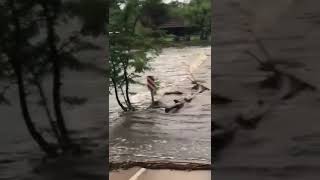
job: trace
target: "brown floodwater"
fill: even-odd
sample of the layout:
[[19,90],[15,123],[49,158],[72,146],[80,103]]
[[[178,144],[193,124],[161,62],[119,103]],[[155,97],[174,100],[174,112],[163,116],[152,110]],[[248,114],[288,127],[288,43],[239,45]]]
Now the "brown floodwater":
[[[303,1],[291,0],[278,1],[274,0],[223,0],[215,2],[214,20],[215,24],[214,28],[215,40],[213,47],[213,56],[214,64],[213,79],[214,87],[213,92],[233,100],[228,104],[214,106],[213,115],[213,121],[229,128],[239,114],[251,115],[263,111],[265,112],[256,127],[250,129],[238,128],[234,137],[228,145],[218,153],[218,158],[214,161],[215,169],[215,178],[220,179],[318,179],[320,150],[319,121],[319,64],[319,2],[310,0]],[[286,74],[285,78],[294,77],[300,81],[316,87],[314,91],[307,88],[298,90],[291,98],[280,98],[295,88],[294,84],[282,79],[284,76],[279,76],[275,79],[280,82],[280,86],[275,88],[260,85],[274,74],[269,71],[263,71],[259,68],[260,64],[255,58],[247,53],[249,51],[254,54],[262,61],[272,61],[278,69]],[[256,40],[260,40],[268,53],[268,57]]]
[[[185,106],[175,113],[165,113],[164,108],[154,109],[147,109],[151,102],[149,90],[143,85],[131,86],[131,91],[136,94],[132,96],[132,100],[138,108],[138,111],[125,113],[121,112],[113,96],[110,96],[109,143],[109,161],[115,162],[134,161],[168,161],[197,162],[210,164],[211,160],[211,140],[210,136],[211,132],[211,91],[209,90],[197,95],[190,103],[186,103]],[[181,99],[192,95],[192,89],[193,85],[190,79],[192,77],[211,89],[211,47],[186,47],[184,48],[170,48],[164,49],[160,55],[154,59],[151,65],[153,69],[145,73],[141,78],[140,82],[145,83],[147,75],[153,75],[161,83],[155,99],[167,105],[172,105],[174,99]],[[164,95],[164,92],[179,91],[183,93],[182,95]]]
[[[86,179],[89,177],[93,179],[106,179],[107,175],[106,171],[107,167],[107,122],[108,114],[107,107],[106,82],[104,73],[89,70],[77,72],[68,70],[63,73],[63,81],[62,92],[63,96],[76,96],[81,98],[85,98],[85,103],[81,105],[75,106],[63,103],[63,110],[65,117],[67,126],[70,131],[71,137],[84,148],[92,152],[87,154],[74,156],[66,155],[53,160],[44,159],[44,154],[40,150],[29,134],[23,120],[20,110],[17,91],[15,86],[9,89],[7,96],[11,102],[11,106],[0,105],[1,122],[0,131],[0,179],[12,180],[29,179],[35,180],[72,179]],[[49,125],[42,107],[38,105],[39,98],[33,94],[28,99],[31,115],[38,128],[45,138],[52,142],[52,136],[48,132]],[[104,54],[94,53],[84,53],[81,57],[101,68],[105,67]],[[46,78],[44,84],[46,96],[51,94],[51,78]],[[33,92],[35,90],[29,89]]]

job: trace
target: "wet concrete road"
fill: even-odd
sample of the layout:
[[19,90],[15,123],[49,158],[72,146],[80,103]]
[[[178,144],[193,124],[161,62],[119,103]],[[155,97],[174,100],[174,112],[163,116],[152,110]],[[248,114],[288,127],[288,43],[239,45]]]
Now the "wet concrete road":
[[[124,113],[120,113],[118,108],[110,96],[110,114],[112,114],[109,124],[109,160],[113,162],[134,161],[181,161],[207,163],[211,162],[210,146],[211,146],[210,132],[211,116],[211,99],[210,91],[206,91],[196,96],[192,102],[188,103],[177,113],[165,113],[163,109],[146,109],[150,104],[150,93],[145,86],[132,87],[132,92],[136,92],[132,99],[139,108],[137,112]],[[145,82],[146,75],[154,75],[161,83],[155,99],[169,105],[173,103],[173,99],[179,99],[185,97],[190,96],[192,92],[192,85],[190,79],[190,73],[194,75],[195,79],[200,80],[208,87],[211,88],[211,82],[210,47],[186,47],[188,48],[178,49],[174,48],[164,49],[160,56],[155,59],[152,64],[153,70],[142,77],[141,82]],[[182,91],[183,95],[177,95],[163,96],[164,92],[173,91]]]
[[[319,78],[319,42],[320,14],[319,1],[309,0],[305,1],[291,0],[285,1],[263,0],[247,0],[243,1],[233,0],[214,1],[214,32],[215,38],[213,48],[213,55],[214,69],[213,74],[214,92],[232,99],[232,103],[225,105],[216,105],[213,114],[213,120],[228,127],[235,122],[237,115],[255,113],[264,108],[266,112],[255,129],[248,130],[241,128],[237,130],[235,137],[228,146],[219,153],[218,159],[214,162],[216,171],[214,178],[219,179],[300,179],[318,179],[320,166],[319,162],[320,154],[319,117],[318,108],[320,104],[318,91],[320,83]],[[255,58],[247,53],[249,51],[265,62],[272,61],[280,71],[315,87],[315,91],[305,89],[285,100],[280,98],[291,88],[292,84],[279,83],[284,87],[274,89],[261,87],[261,82],[269,77],[273,73],[259,70],[259,63]],[[267,52],[269,58],[255,39],[260,39]],[[263,106],[258,105],[261,101],[265,102]]]

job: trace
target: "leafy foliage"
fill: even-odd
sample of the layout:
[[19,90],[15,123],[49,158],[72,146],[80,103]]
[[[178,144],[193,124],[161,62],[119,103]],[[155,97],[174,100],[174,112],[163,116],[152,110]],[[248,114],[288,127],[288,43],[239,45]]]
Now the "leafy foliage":
[[190,24],[196,26],[200,31],[200,38],[203,39],[207,39],[211,31],[211,1],[209,0],[191,0],[190,3],[183,7],[183,15],[186,17]]
[[[134,109],[131,104],[130,99],[130,90],[129,88],[130,84],[137,83],[136,79],[145,71],[150,69],[149,63],[159,51],[159,47],[156,46],[159,39],[155,38],[152,33],[145,31],[136,31],[137,23],[143,16],[143,9],[145,9],[146,3],[138,0],[129,0],[124,3],[120,1],[115,1],[112,5],[110,13],[109,25],[110,51],[109,61],[110,71],[109,69],[110,82],[115,90],[119,105],[121,106],[123,110],[130,110]],[[121,102],[118,96],[118,91],[122,93],[123,95],[124,102]]]
[[66,8],[70,14],[74,15],[81,19],[83,23],[83,25],[81,29],[82,34],[91,35],[97,36],[98,35],[106,33],[106,24],[108,12],[108,1],[106,0],[79,0],[81,1],[70,2],[66,3]]
[[165,22],[170,18],[170,14],[168,6],[161,1],[163,0],[147,0],[149,1],[145,1],[141,9],[141,22],[142,22],[144,26],[151,27],[154,29],[158,26]]
[[[9,104],[9,100],[6,97],[6,93],[9,86],[13,82],[18,88],[18,94],[22,111],[23,118],[31,135],[41,148],[45,152],[49,155],[56,155],[57,151],[56,147],[52,147],[51,143],[46,140],[32,120],[31,110],[29,112],[29,103],[27,97],[32,93],[39,95],[40,99],[39,105],[43,106],[48,115],[48,119],[51,125],[51,131],[55,132],[58,145],[65,151],[64,147],[59,140],[63,139],[63,129],[59,124],[58,119],[64,120],[61,115],[56,109],[62,108],[60,98],[65,102],[72,105],[80,105],[86,102],[86,99],[78,97],[64,97],[60,94],[61,78],[62,76],[60,72],[65,68],[76,70],[81,70],[88,69],[88,64],[90,69],[102,70],[89,63],[85,63],[79,60],[79,53],[89,50],[99,50],[100,48],[84,38],[85,35],[96,36],[105,33],[107,12],[107,1],[103,0],[77,0],[73,1],[53,0],[2,0],[0,4],[0,79],[5,81],[3,85],[1,82],[0,97],[0,104]],[[59,93],[53,93],[55,113],[49,112],[51,108],[42,87],[44,79],[48,75],[53,75],[55,79],[60,79],[54,83],[53,92]],[[82,23],[77,32],[62,36],[58,33],[58,29],[67,25],[73,24],[75,19]],[[57,122],[57,126],[53,125]],[[67,144],[72,146],[72,143]]]

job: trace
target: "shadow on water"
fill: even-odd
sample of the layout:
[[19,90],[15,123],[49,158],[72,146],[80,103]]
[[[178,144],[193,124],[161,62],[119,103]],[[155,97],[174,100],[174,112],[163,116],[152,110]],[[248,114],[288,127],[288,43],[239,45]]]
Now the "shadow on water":
[[[13,102],[11,106],[0,106],[0,112],[5,118],[6,125],[0,127],[0,179],[13,180],[28,179],[32,180],[71,179],[107,179],[107,135],[108,131],[106,117],[107,119],[106,102],[104,87],[104,77],[94,72],[65,72],[63,91],[64,95],[68,95],[86,98],[86,102],[80,105],[64,106],[65,119],[71,136],[75,143],[79,144],[84,151],[77,154],[66,154],[62,155],[56,159],[49,159],[44,157],[44,153],[41,152],[38,147],[29,134],[22,119],[18,102],[16,98],[16,89],[12,88],[8,95]],[[45,117],[41,108],[36,104],[30,100],[30,110],[38,127],[45,138],[51,140],[53,136],[45,131],[48,126],[43,117]],[[50,85],[48,85],[46,91],[49,95],[50,89]],[[83,91],[76,91],[80,88]]]
[[[73,131],[71,136],[81,137],[74,139],[75,143],[79,144],[81,148],[81,152],[66,154],[62,155],[57,158],[46,158],[35,146],[33,150],[30,149],[19,152],[19,150],[5,153],[1,153],[0,157],[5,158],[0,160],[0,169],[1,167],[0,179],[15,180],[21,179],[30,180],[37,180],[72,179],[86,179],[90,178],[97,179],[105,179],[107,170],[106,149],[107,149],[106,140],[106,131],[102,132],[100,126],[98,127],[80,131]],[[27,148],[33,147],[32,140],[26,149]],[[26,142],[20,142],[24,144]]]

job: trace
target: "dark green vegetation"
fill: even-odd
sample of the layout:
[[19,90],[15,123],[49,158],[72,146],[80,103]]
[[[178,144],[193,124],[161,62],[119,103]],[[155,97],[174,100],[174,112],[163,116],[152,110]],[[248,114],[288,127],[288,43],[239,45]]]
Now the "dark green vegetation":
[[[113,0],[110,6],[109,27],[108,34],[110,39],[109,46],[110,51],[108,71],[110,78],[110,85],[114,88],[110,93],[114,94],[119,105],[123,111],[130,111],[135,109],[132,104],[130,98],[130,84],[139,83],[135,80],[141,76],[143,72],[150,69],[149,63],[163,47],[179,47],[195,45],[209,45],[210,41],[211,25],[211,2],[208,0],[191,0],[188,4],[176,2],[165,4],[160,0]],[[180,39],[186,39],[183,41]]]
[[[82,39],[85,36],[96,36],[105,32],[105,21],[107,13],[107,3],[103,0],[94,0],[88,1],[84,0],[68,2],[60,0],[1,0],[0,5],[0,78],[7,82],[2,86],[3,90],[0,97],[2,103],[10,104],[10,99],[7,99],[6,94],[9,88],[17,88],[21,112],[25,123],[28,130],[33,139],[37,142],[41,150],[49,156],[54,157],[66,152],[75,152],[80,150],[80,147],[74,143],[66,126],[67,119],[64,116],[62,104],[64,103],[79,104],[86,102],[81,97],[63,97],[61,90],[63,74],[63,69],[82,70],[89,64],[83,64],[75,54],[85,50],[96,50],[100,48],[89,42]],[[33,119],[32,113],[30,109],[30,100],[27,99],[32,95],[39,97],[39,104],[45,112],[50,125],[52,138],[46,138],[41,131],[37,127]],[[61,37],[58,32],[60,26],[69,26],[76,19],[81,20],[82,24],[78,31],[64,37]],[[48,76],[52,77],[52,94],[48,95],[44,94],[43,80]]]
[[[186,31],[183,35],[187,36],[188,37],[194,35],[195,35],[199,36],[200,40],[209,40],[210,35],[211,31],[211,1],[209,0],[191,0],[189,4],[181,3],[177,2],[173,2],[168,5],[170,9],[171,19],[180,19],[186,27],[189,27],[184,31]],[[189,38],[186,39],[189,40]]]
[[[113,85],[115,95],[118,103],[124,111],[134,110],[130,98],[129,86],[133,83],[137,83],[135,80],[141,73],[150,68],[147,63],[152,59],[153,55],[157,52],[157,48],[152,44],[158,44],[153,31],[149,32],[144,29],[137,30],[140,18],[143,18],[144,8],[147,3],[141,2],[137,0],[132,0],[127,2],[125,7],[121,9],[123,2],[119,1],[115,1],[111,6],[109,22],[109,34],[110,44],[109,67],[110,85]],[[121,101],[119,95],[121,93],[124,101]]]

